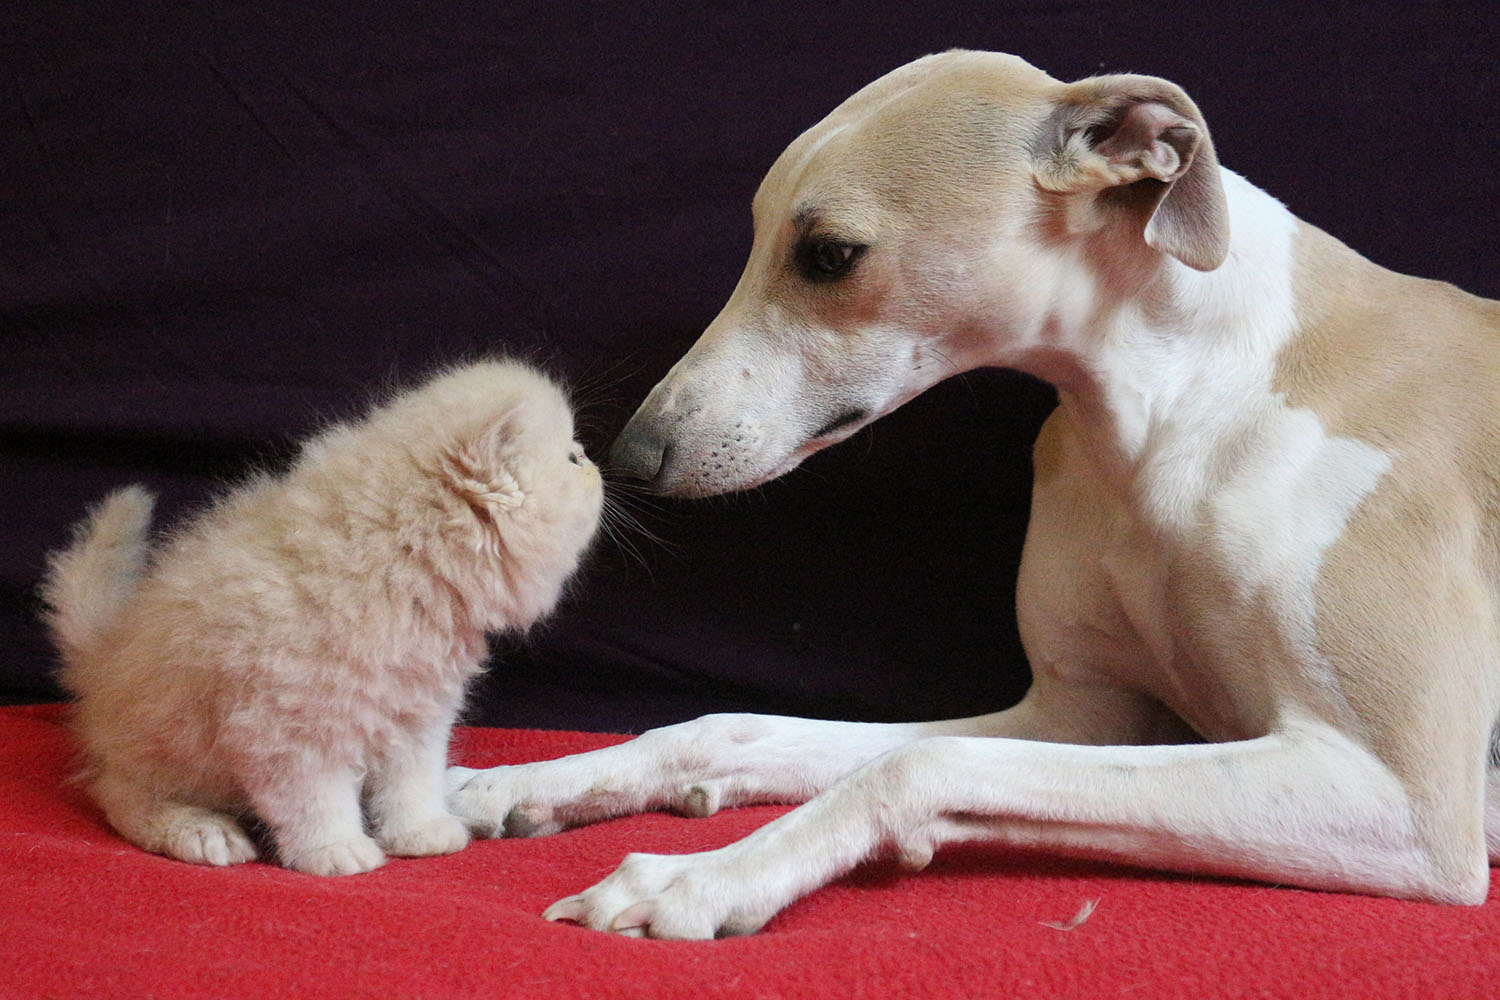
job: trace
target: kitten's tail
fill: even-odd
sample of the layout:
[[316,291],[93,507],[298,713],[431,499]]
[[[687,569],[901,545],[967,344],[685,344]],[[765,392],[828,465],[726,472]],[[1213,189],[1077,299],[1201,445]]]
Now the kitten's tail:
[[149,552],[148,532],[155,499],[144,487],[130,486],[110,494],[75,527],[71,545],[51,555],[40,592],[46,605],[44,616],[65,666],[62,677],[66,686],[73,667],[93,648],[135,590],[145,568]]

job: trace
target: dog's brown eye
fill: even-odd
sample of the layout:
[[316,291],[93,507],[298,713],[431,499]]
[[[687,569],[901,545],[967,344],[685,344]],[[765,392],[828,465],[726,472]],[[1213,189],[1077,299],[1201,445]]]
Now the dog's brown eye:
[[848,273],[865,250],[866,246],[825,238],[808,238],[799,243],[796,253],[798,269],[806,279],[813,281],[830,281],[839,279]]

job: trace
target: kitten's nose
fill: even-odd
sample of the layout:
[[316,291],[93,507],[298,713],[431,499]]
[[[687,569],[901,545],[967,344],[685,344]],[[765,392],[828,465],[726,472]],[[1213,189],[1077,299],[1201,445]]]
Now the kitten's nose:
[[666,463],[669,446],[664,435],[657,428],[656,420],[642,419],[638,413],[627,424],[613,443],[609,453],[609,463],[611,471],[626,478],[638,480],[648,485],[657,479]]

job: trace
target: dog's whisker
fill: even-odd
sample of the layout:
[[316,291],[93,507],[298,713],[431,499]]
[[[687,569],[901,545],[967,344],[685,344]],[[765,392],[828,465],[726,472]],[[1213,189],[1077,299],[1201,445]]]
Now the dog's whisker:
[[590,410],[606,403],[617,404],[622,400],[609,395],[621,385],[639,375],[646,367],[644,362],[637,361],[626,370],[622,370],[635,359],[620,357],[601,370],[586,369],[571,379],[568,386],[568,393],[578,411]]
[[929,346],[928,351],[934,356],[946,367],[952,372],[959,372],[959,366],[946,353],[936,346]]

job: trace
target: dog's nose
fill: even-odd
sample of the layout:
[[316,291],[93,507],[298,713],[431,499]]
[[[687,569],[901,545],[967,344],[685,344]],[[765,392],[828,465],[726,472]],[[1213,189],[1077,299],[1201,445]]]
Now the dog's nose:
[[659,476],[665,464],[668,448],[667,440],[651,424],[634,417],[621,432],[612,445],[609,452],[609,466],[611,471],[620,476],[650,484]]

